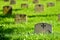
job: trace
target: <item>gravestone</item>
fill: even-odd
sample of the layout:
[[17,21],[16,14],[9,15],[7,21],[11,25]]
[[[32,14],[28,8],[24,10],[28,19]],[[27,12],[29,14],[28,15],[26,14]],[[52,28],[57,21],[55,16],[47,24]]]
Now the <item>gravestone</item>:
[[44,23],[39,23],[35,25],[35,31],[34,32],[38,34],[41,33],[52,33],[52,26],[50,24]]
[[56,0],[56,1],[60,1],[60,0]]
[[4,0],[4,2],[8,2],[10,0]]
[[55,6],[55,3],[51,2],[49,2],[48,4],[47,2],[47,7],[51,7]]
[[41,0],[44,1],[48,1],[46,0]]
[[38,5],[35,5],[35,10],[34,8],[35,12],[43,12],[44,10],[44,5],[40,4],[36,4]]
[[16,0],[10,0],[10,4],[16,4]]
[[11,15],[12,13],[12,7],[10,6],[5,6],[4,5],[3,10],[4,15]]
[[58,19],[60,22],[60,14],[58,14]]
[[15,18],[15,22],[18,23],[23,23],[27,21],[27,16],[24,14],[16,14]]
[[21,8],[28,8],[28,4],[21,4]]
[[39,3],[39,0],[33,0],[33,3]]
[[29,1],[27,0],[22,0],[25,1]]

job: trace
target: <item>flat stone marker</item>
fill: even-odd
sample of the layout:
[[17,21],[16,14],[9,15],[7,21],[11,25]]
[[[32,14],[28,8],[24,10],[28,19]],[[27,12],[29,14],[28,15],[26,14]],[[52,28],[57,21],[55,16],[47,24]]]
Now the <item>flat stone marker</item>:
[[16,4],[16,0],[10,0],[10,4]]
[[5,6],[4,5],[3,10],[4,15],[11,15],[12,13],[12,7],[10,6]]
[[35,12],[43,12],[44,10],[44,5],[40,4],[36,4],[38,5],[35,5],[35,10],[34,8]]
[[58,21],[60,21],[60,14],[58,14]]
[[21,4],[21,8],[28,8],[28,4]]
[[15,18],[15,22],[18,23],[25,23],[27,20],[27,16],[24,14],[16,14]]
[[56,1],[60,1],[60,0],[56,0]]
[[38,34],[41,33],[52,33],[52,26],[50,24],[44,23],[39,23],[35,25],[35,31],[34,32]]
[[4,0],[4,2],[8,2],[10,0]]
[[33,3],[39,3],[39,0],[33,0]]
[[49,2],[48,4],[47,2],[47,7],[51,7],[55,6],[55,3],[51,2]]
[[27,0],[22,0],[25,1],[29,1]]

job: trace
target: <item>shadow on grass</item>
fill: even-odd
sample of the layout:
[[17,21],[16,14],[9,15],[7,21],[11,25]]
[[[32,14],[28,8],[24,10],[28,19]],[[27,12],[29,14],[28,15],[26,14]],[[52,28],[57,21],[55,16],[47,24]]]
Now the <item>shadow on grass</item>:
[[0,24],[16,24],[13,22],[1,22]]
[[18,11],[23,9],[13,9],[13,11]]
[[10,37],[6,37],[5,34],[10,34],[14,32],[15,28],[9,28],[5,30],[4,31],[3,26],[0,26],[0,40],[10,40],[12,38]]
[[58,14],[52,14],[48,15],[37,15],[27,16],[31,18],[32,17],[46,17],[50,16],[48,17],[54,16],[58,16]]
[[0,40],[10,40],[10,38],[9,37],[5,37],[5,32],[4,34],[3,26],[0,26]]
[[2,11],[4,10],[0,10],[0,12]]
[[[18,11],[23,9],[13,9],[13,11]],[[0,10],[0,12],[2,11],[4,10]]]
[[5,29],[4,32],[6,34],[12,34],[16,28],[7,28],[9,29]]
[[[58,16],[58,14],[48,14],[50,15],[47,14],[45,15],[38,15],[26,16],[30,18],[33,17],[49,17],[54,16]],[[14,15],[0,15],[1,18],[7,18],[5,17],[10,18],[14,18],[16,14],[12,14]],[[16,10],[18,10],[17,8]]]
[[10,18],[14,18],[15,15],[0,15],[1,18],[7,18],[5,17]]

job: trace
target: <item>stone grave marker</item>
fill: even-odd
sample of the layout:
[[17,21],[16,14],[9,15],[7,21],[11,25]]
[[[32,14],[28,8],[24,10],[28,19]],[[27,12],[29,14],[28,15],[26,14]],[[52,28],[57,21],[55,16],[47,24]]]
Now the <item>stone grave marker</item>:
[[10,0],[10,4],[16,4],[16,0]]
[[56,1],[60,1],[60,0],[56,0]]
[[44,1],[48,1],[46,0],[41,0]]
[[25,1],[29,1],[27,0],[22,0]]
[[18,23],[25,23],[27,20],[27,16],[24,14],[16,14],[15,17],[15,22]]
[[34,7],[35,12],[43,12],[44,10],[44,5],[40,4],[35,5],[35,9]]
[[35,25],[35,29],[34,32],[38,34],[41,33],[52,33],[52,26],[50,24],[44,23],[39,23]]
[[4,2],[8,2],[10,0],[4,0]]
[[33,0],[33,3],[39,3],[39,0]]
[[58,19],[60,22],[60,14],[58,14]]
[[21,8],[28,8],[28,4],[21,4]]
[[10,6],[5,6],[4,5],[3,10],[4,15],[11,15],[12,13],[12,7]]
[[55,3],[51,2],[49,2],[48,4],[47,2],[47,7],[51,7],[55,6]]

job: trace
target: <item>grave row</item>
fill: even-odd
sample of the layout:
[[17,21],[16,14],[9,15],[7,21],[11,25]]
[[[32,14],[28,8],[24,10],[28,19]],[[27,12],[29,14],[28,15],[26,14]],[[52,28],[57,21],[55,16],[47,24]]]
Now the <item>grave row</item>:
[[[16,0],[4,0],[4,2],[6,2],[10,1],[10,4],[16,4]],[[35,3],[39,3],[40,0],[34,0],[31,2]],[[25,1],[29,1],[27,0],[22,0]],[[60,0],[56,0],[56,1],[60,1]]]
[[[35,12],[43,12],[44,10],[44,5],[40,4],[35,5],[35,9],[34,7]],[[5,14],[9,14],[7,13],[11,14],[10,13],[12,14],[12,7],[10,6],[4,6],[3,9],[3,13]],[[28,8],[28,4],[21,4],[21,8]],[[50,3],[46,6],[54,6],[54,3]]]
[[[44,5],[43,4],[39,4],[39,0],[33,0],[33,3],[37,3],[35,6],[34,10],[36,11],[34,12],[43,12],[44,10]],[[55,3],[51,2],[49,2],[48,4],[47,2],[47,7],[51,7],[55,6]],[[28,8],[28,4],[21,4],[21,8]],[[16,0],[10,0],[10,3],[11,4],[16,4]],[[9,0],[3,0],[5,1],[9,1]]]
[[[4,13],[4,15],[12,15],[12,7],[11,6],[5,6],[3,7],[3,13]],[[26,20],[27,16],[25,14],[17,14],[16,16],[17,16],[15,20],[17,19],[20,20],[21,19],[22,22],[23,22],[22,20]],[[35,8],[36,11],[40,10],[39,11],[42,11],[43,10],[43,5],[41,6],[41,5],[36,5],[36,8]],[[58,15],[58,19],[60,19],[60,15]],[[39,7],[41,8],[39,9]],[[25,18],[23,18],[24,16]],[[25,5],[25,4],[24,4]],[[41,9],[41,10],[40,9]],[[21,18],[20,18],[21,17]]]

